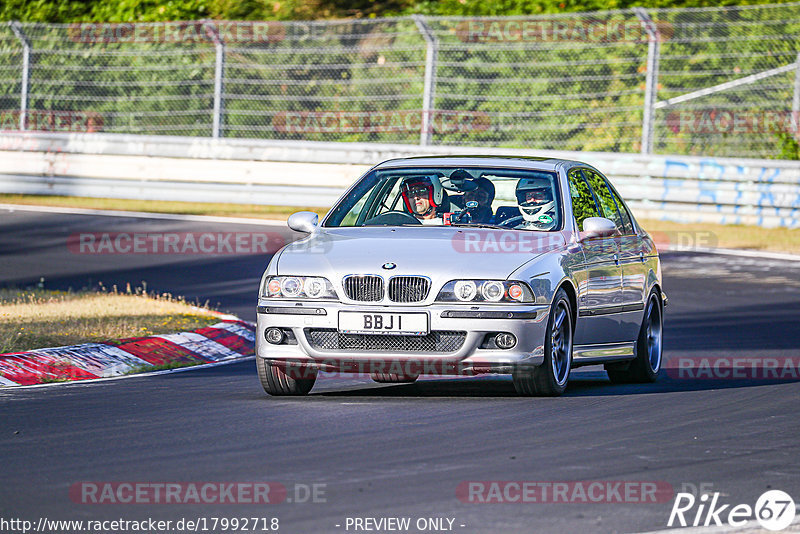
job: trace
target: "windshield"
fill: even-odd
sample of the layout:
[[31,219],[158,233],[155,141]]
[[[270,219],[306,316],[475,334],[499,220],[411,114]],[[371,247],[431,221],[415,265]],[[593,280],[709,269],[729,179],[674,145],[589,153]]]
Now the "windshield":
[[489,167],[409,167],[404,168],[372,170],[332,210],[324,223],[324,227],[392,226],[421,225],[440,226],[444,225],[494,227],[522,230],[551,231],[561,229],[561,210],[555,172]]

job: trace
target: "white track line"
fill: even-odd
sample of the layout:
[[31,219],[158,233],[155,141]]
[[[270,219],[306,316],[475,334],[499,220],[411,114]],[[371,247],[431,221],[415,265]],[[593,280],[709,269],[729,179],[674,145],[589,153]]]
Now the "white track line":
[[286,226],[286,220],[227,217],[171,214],[115,210],[101,210],[81,208],[6,204],[0,203],[0,209],[11,211],[30,211],[35,212],[102,216],[119,217],[128,217],[167,220],[206,222],[212,222],[228,224],[242,224],[268,226]]
[[673,248],[663,244],[656,243],[657,249],[661,252],[683,252],[728,255],[743,257],[780,260],[800,262],[800,255],[795,255],[791,254],[741,249],[709,248],[705,248],[697,247],[689,249],[677,248]]

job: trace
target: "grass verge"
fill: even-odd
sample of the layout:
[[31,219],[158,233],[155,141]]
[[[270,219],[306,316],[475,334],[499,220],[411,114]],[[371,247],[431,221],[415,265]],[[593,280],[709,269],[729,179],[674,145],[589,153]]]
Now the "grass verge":
[[93,291],[67,292],[38,289],[0,289],[0,353],[18,352],[39,348],[118,340],[131,337],[165,334],[201,328],[219,322],[219,318],[206,310],[169,295],[151,295],[139,290],[97,292]]
[[764,228],[755,226],[735,225],[725,225],[706,223],[680,223],[668,221],[652,220],[643,219],[638,221],[654,238],[658,242],[668,242],[681,248],[690,249],[695,247],[706,248],[718,248],[741,249],[800,254],[800,229],[776,228]]

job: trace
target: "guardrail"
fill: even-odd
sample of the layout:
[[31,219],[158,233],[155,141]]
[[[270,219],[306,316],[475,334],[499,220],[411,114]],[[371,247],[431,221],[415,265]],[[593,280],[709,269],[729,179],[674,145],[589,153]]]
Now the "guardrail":
[[515,149],[350,143],[219,139],[108,134],[0,133],[0,192],[160,200],[249,203],[270,205],[329,206],[368,167],[386,159],[428,154],[476,154],[535,155],[584,161],[606,172],[639,217],[795,228],[800,227],[800,162],[791,161],[562,151],[531,151]]

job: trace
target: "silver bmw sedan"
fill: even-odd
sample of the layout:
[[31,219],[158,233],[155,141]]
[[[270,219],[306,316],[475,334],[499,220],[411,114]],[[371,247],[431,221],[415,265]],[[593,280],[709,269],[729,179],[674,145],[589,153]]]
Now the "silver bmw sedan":
[[641,228],[610,182],[599,170],[580,162],[556,159],[508,157],[421,157],[390,160],[371,168],[339,200],[320,223],[316,214],[302,211],[289,217],[289,227],[309,235],[284,247],[272,259],[260,282],[256,344],[258,374],[265,391],[272,395],[307,395],[320,372],[364,374],[379,382],[412,382],[422,375],[510,374],[519,395],[560,395],[567,389],[571,368],[602,363],[612,382],[653,382],[661,370],[664,294],[659,256],[651,237]]

